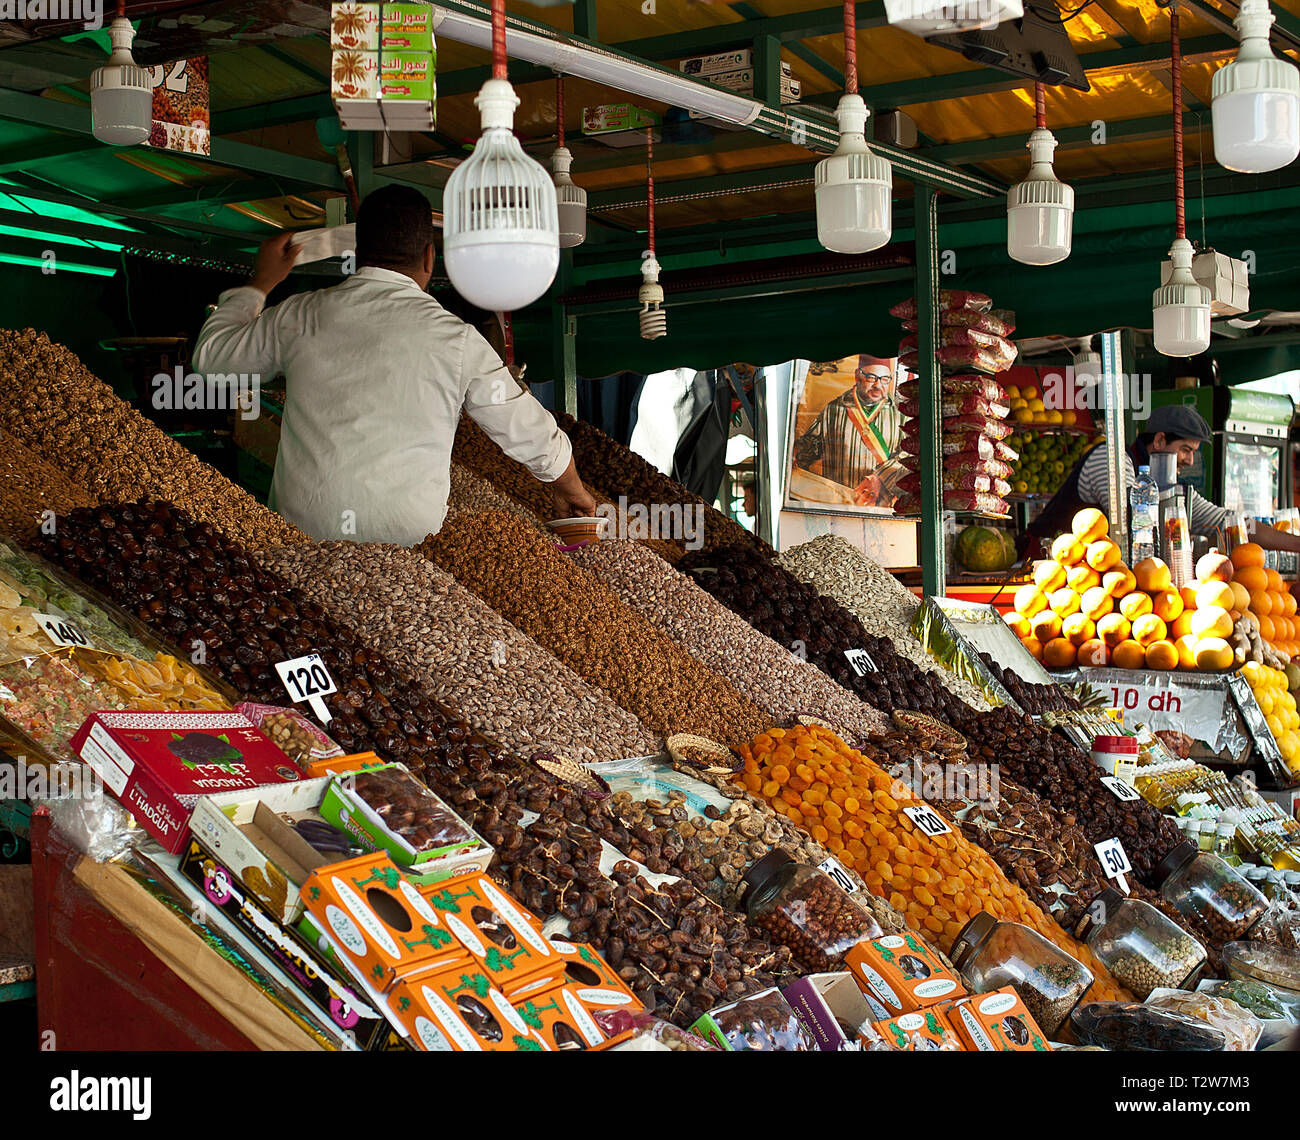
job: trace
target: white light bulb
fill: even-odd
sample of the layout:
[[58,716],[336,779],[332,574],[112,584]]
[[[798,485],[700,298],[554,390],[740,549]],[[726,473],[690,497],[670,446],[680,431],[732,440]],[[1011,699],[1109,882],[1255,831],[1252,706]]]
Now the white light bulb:
[[1068,258],[1072,247],[1072,225],[1075,196],[1073,187],[1058,181],[1053,169],[1052,158],[1057,142],[1051,132],[1043,128],[1036,128],[1029,137],[1027,144],[1031,157],[1031,166],[1025,180],[1008,190],[1008,254],[1013,260],[1030,265],[1050,265]]
[[836,112],[841,134],[838,150],[817,164],[815,171],[815,195],[819,243],[829,251],[848,254],[866,253],[886,245],[892,238],[892,173],[889,161],[869,150],[865,140],[865,128],[868,112],[863,99],[854,93],[841,96]]
[[482,135],[470,157],[455,168],[444,191],[444,263],[453,286],[467,301],[489,311],[517,311],[539,299],[552,283],[559,263],[559,225],[555,184],[542,166],[526,154],[512,133],[514,111],[520,101],[506,80],[489,79],[475,99],[482,116]]
[[136,145],[149,139],[152,127],[152,89],[148,70],[135,64],[131,50],[135,32],[129,20],[120,16],[113,20],[110,29],[112,51],[107,62],[91,74],[92,135],[99,141],[116,146]]
[[1169,282],[1155,290],[1153,297],[1154,347],[1163,355],[1174,357],[1189,357],[1204,351],[1209,347],[1211,336],[1210,291],[1197,283],[1191,271],[1194,250],[1187,238],[1177,238],[1169,251],[1173,267]]
[[1300,71],[1291,63],[1275,56],[1269,43],[1269,29],[1275,20],[1266,0],[1243,0],[1235,22],[1242,42],[1236,59],[1214,73],[1212,81],[1212,119],[1215,159],[1225,168],[1246,173],[1263,173],[1284,167],[1300,156]]
[[571,248],[582,244],[586,237],[587,215],[587,192],[571,180],[570,172],[573,157],[567,147],[558,147],[551,158],[557,199],[559,226],[559,244],[561,248]]
[[643,339],[656,339],[666,335],[666,313],[663,308],[664,292],[657,280],[661,267],[651,252],[647,250],[642,255],[642,272],[643,282],[638,292],[640,334]]

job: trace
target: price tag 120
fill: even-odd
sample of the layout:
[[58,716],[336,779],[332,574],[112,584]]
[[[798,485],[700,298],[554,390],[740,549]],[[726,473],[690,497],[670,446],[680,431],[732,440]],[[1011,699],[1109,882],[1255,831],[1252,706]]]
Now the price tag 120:
[[46,635],[55,646],[62,647],[87,648],[91,646],[91,640],[66,619],[51,614],[35,613],[33,617]]
[[878,667],[868,652],[863,649],[851,649],[843,651],[844,655],[857,677],[864,677],[870,672],[879,672]]
[[275,668],[292,700],[296,703],[307,702],[320,721],[326,725],[333,718],[322,697],[337,692],[337,688],[319,653],[313,653],[276,664]]
[[925,834],[932,837],[950,832],[951,829],[941,816],[927,805],[903,808],[904,814]]
[[1101,782],[1121,801],[1129,802],[1141,799],[1141,794],[1134,788],[1117,777],[1109,775],[1102,775]]
[[854,893],[857,888],[845,869],[834,857],[831,856],[818,865],[818,869],[830,877],[847,893]]
[[1116,837],[1093,845],[1106,876],[1117,880],[1123,890],[1127,893],[1128,885],[1124,875],[1132,871],[1132,867],[1120,840]]

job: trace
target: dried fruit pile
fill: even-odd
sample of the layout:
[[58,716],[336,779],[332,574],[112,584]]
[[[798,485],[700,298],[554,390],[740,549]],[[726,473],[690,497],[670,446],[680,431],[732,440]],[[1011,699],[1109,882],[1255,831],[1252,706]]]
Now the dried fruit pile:
[[94,497],[72,481],[59,469],[47,463],[7,432],[0,430],[0,532],[24,541],[30,540],[48,512],[60,513],[96,503]]
[[924,804],[883,768],[892,761],[884,750],[868,744],[861,752],[851,748],[832,733],[813,725],[761,734],[741,752],[745,758],[744,783],[862,874],[868,886],[905,914],[910,927],[937,942],[946,952],[968,920],[980,911],[1029,925],[1089,967],[1096,977],[1092,997],[1127,995],[1090,950],[1066,933],[1031,901],[1020,887],[1009,881],[989,856],[953,830],[933,837],[920,829],[903,810]]
[[697,661],[642,616],[625,606],[617,595],[570,562],[554,544],[508,512],[450,512],[442,530],[418,548],[513,624],[654,731],[665,736],[680,732],[697,733],[734,746],[769,724],[771,718],[738,694],[733,686]]

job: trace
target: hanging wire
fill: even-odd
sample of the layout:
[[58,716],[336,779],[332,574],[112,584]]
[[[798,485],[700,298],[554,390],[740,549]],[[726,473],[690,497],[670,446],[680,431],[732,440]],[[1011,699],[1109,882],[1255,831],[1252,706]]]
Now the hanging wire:
[[648,248],[652,258],[655,253],[655,209],[653,167],[653,127],[648,126],[646,130],[647,147],[646,154],[647,176],[648,228]]
[[1171,40],[1171,61],[1174,113],[1174,146],[1176,206],[1176,237],[1183,240],[1186,236],[1185,199],[1185,180],[1183,134],[1182,68],[1179,11],[1176,1],[1170,8]]
[[556,111],[557,147],[561,148],[565,147],[565,112],[564,89],[564,75],[556,75]]
[[1034,85],[1035,113],[1035,123],[1037,129],[1046,129],[1045,84],[1037,80]]
[[854,0],[844,0],[843,9],[845,64],[845,90],[847,94],[858,94],[858,82],[856,36],[856,8]]
[[1207,239],[1204,176],[1205,165],[1204,160],[1205,150],[1202,114],[1197,112],[1198,134],[1199,173],[1200,185],[1200,203],[1202,230],[1202,239],[1201,246],[1202,250],[1209,248]]
[[492,0],[492,33],[493,79],[508,79],[506,44],[506,21],[505,0]]

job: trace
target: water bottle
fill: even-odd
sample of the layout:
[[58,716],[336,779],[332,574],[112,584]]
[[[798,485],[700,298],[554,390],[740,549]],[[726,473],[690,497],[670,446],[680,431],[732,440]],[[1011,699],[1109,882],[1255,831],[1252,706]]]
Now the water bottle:
[[1146,558],[1154,557],[1156,553],[1155,536],[1159,520],[1159,487],[1151,475],[1149,466],[1143,465],[1138,468],[1136,481],[1130,489],[1129,495],[1131,516],[1131,566]]

